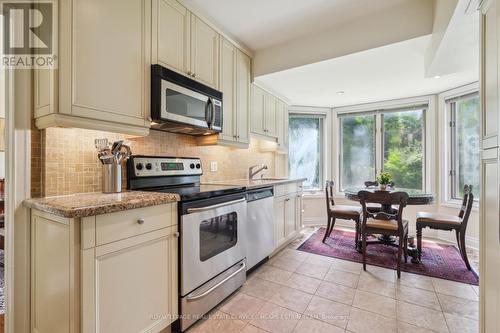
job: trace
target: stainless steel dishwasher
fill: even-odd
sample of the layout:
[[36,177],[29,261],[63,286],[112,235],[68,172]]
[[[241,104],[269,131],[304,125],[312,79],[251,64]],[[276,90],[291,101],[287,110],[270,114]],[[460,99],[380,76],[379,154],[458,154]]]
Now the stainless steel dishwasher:
[[274,196],[273,195],[273,187],[266,187],[247,191],[247,217],[246,236],[247,252],[246,256],[247,260],[247,271],[260,262],[268,257],[272,252],[274,248],[274,232],[273,209]]

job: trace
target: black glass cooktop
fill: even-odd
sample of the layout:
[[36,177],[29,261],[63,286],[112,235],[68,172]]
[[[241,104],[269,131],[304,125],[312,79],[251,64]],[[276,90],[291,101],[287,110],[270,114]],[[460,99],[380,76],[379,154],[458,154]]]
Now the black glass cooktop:
[[168,193],[175,193],[180,195],[182,201],[205,199],[220,196],[244,192],[246,191],[246,188],[241,186],[201,184],[188,184],[190,185],[176,186],[162,187],[143,189],[142,190],[157,192]]

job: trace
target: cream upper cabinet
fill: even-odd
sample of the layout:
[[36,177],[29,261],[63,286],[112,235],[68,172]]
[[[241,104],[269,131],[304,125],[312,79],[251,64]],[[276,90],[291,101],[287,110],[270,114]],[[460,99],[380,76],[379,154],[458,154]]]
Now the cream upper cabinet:
[[276,118],[276,107],[277,99],[272,95],[267,93],[265,96],[265,105],[264,116],[265,114],[264,126],[266,135],[273,137],[277,137]]
[[147,134],[149,130],[149,82],[151,39],[151,0],[60,0],[59,5],[60,14],[59,25],[59,70],[35,71],[35,115],[37,127],[42,128],[53,126],[80,127],[113,131],[134,134]]
[[237,138],[238,142],[248,144],[250,139],[249,137],[250,127],[249,121],[250,99],[251,63],[251,59],[244,53],[239,50],[237,52],[237,74],[236,78],[237,104]]
[[256,85],[252,85],[252,92],[251,115],[251,131],[256,134],[265,135],[264,120],[264,116],[265,92]]
[[252,92],[252,101],[251,124],[251,132],[259,137],[272,141],[279,142],[284,141],[278,137],[284,135],[284,130],[283,128],[285,119],[283,113],[285,108],[285,104],[275,96],[267,92],[255,85],[253,85]]
[[218,71],[219,61],[219,34],[205,22],[193,14],[191,14],[191,76],[197,80],[216,89],[218,88],[218,81],[219,75]]
[[204,21],[175,0],[152,0],[153,4],[152,33],[152,62],[157,63],[188,76],[215,89],[219,89],[219,51],[220,37],[219,33]]
[[236,118],[236,57],[237,51],[233,44],[228,41],[224,38],[221,39],[220,54],[221,63],[220,66],[220,89],[223,94],[223,127],[220,136],[221,140],[227,140],[232,141],[237,139],[236,128],[237,123]]
[[153,32],[153,61],[163,66],[182,73],[188,73],[190,65],[190,58],[189,53],[190,47],[189,43],[190,27],[190,13],[186,8],[174,0],[154,0],[153,2],[157,9],[153,11],[153,21],[154,25]]
[[201,144],[218,144],[227,145],[240,148],[248,148],[249,144],[249,123],[250,91],[251,69],[251,59],[247,55],[237,48],[229,41],[221,36],[220,51],[220,89],[223,94],[223,127],[222,132],[218,135],[204,137],[200,137],[197,141]]
[[277,131],[277,150],[279,153],[286,154],[288,153],[288,129],[289,121],[288,108],[286,104],[282,101],[278,99],[276,106],[276,115],[277,123],[276,121]]

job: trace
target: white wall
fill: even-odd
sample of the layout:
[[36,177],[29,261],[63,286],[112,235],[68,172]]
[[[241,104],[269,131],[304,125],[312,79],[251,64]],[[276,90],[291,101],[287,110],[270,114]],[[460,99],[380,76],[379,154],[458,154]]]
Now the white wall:
[[[429,108],[427,112],[426,141],[426,184],[428,191],[435,194],[435,201],[433,205],[409,206],[405,209],[404,218],[410,220],[410,234],[415,235],[415,216],[418,211],[438,212],[448,214],[458,214],[461,205],[447,201],[445,193],[446,189],[442,184],[442,178],[446,176],[442,156],[446,156],[445,141],[442,137],[446,124],[446,119],[442,114],[446,112],[444,104],[436,102],[445,95],[434,95],[377,103],[373,103],[345,108],[330,109],[331,114],[332,130],[326,150],[331,152],[330,168],[326,175],[327,179],[337,180],[339,172],[338,167],[339,163],[338,158],[338,119],[336,114],[349,109],[362,111],[370,109],[374,110],[379,109],[383,105],[403,105],[424,100],[429,101]],[[315,193],[309,195],[305,194],[303,204],[305,225],[326,225],[326,206],[324,193]],[[467,232],[467,245],[477,249],[479,237],[479,216],[477,208],[474,208],[469,221]],[[423,232],[425,237],[438,238],[445,241],[456,242],[455,233],[427,229]],[[348,200],[343,194],[337,191],[335,198],[335,203],[345,205],[359,205],[359,203]],[[338,220],[336,225],[353,226],[352,222]],[[466,89],[475,89],[476,85],[470,85]]]

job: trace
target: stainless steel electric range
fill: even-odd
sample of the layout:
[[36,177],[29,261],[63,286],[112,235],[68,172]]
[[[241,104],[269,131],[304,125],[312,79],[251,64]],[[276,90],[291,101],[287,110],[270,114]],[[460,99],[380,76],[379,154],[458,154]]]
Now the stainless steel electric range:
[[179,245],[180,281],[179,289],[180,303],[180,330],[184,331],[243,284],[246,279],[245,259],[246,255],[245,233],[247,213],[246,187],[199,184],[202,173],[201,159],[195,158],[187,158],[144,156],[132,156],[127,163],[127,189],[132,190],[166,192],[179,194],[181,199],[178,206],[180,241]]

